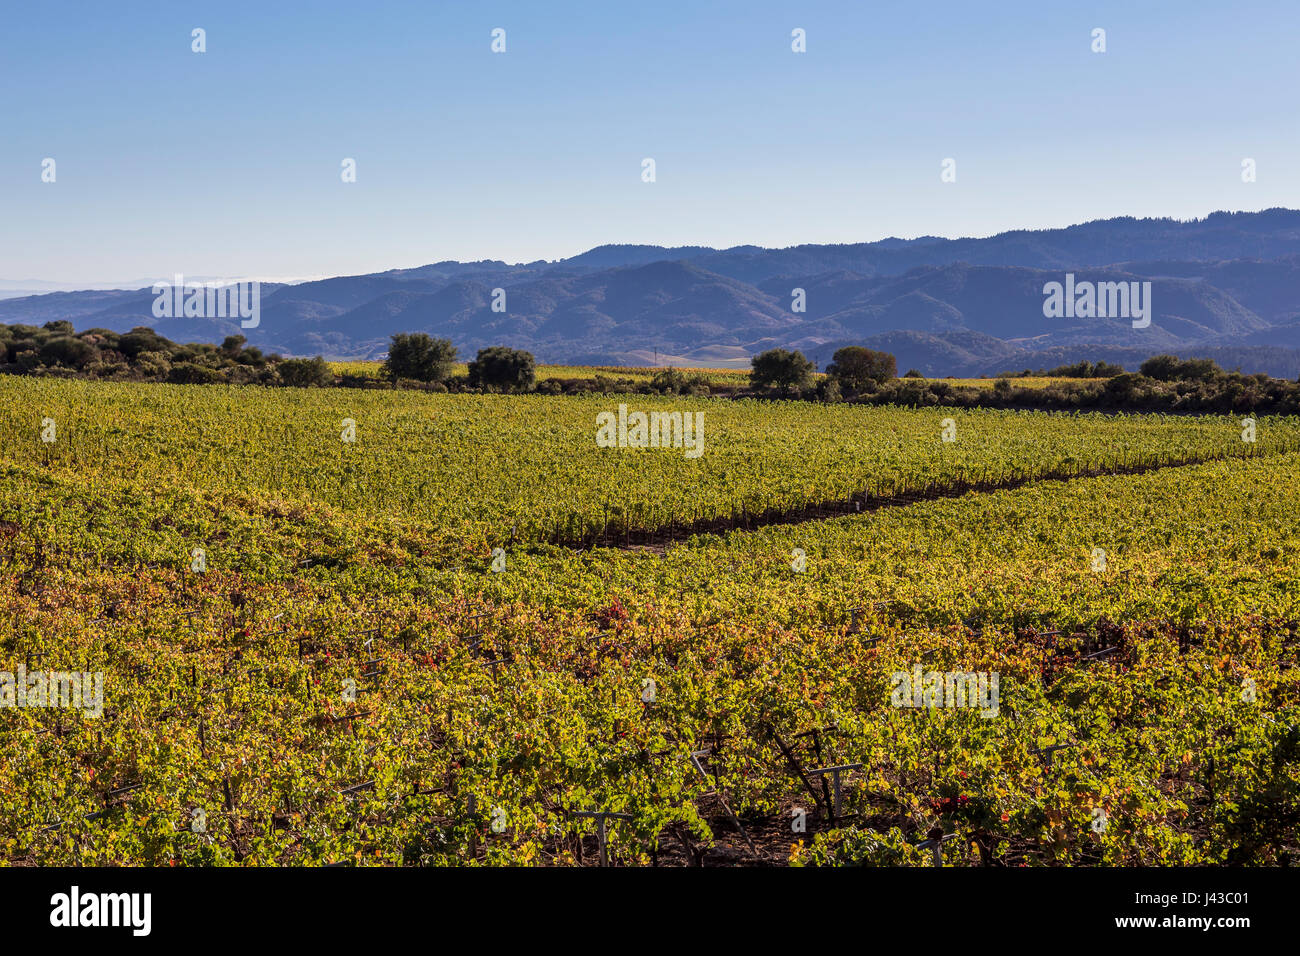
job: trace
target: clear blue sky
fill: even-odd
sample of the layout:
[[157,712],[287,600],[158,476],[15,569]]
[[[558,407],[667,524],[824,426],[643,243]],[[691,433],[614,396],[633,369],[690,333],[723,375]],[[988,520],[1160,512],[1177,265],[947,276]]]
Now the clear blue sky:
[[[357,273],[450,259],[554,260],[605,242],[777,246],[925,235],[987,235],[1010,228],[1055,226],[1115,215],[1195,217],[1213,210],[1300,206],[1300,8],[1296,0],[1232,2],[878,2],[430,2],[41,2],[5,6],[0,35],[0,278],[91,282],[172,274],[285,277]],[[1241,158],[1257,160],[1258,182],[1241,183]],[[1107,29],[1107,53],[1090,52],[1092,28]],[[207,53],[190,52],[193,27],[207,30]],[[494,27],[507,30],[507,53],[489,51]],[[357,183],[339,181],[345,156],[357,160]],[[939,181],[944,157],[957,159],[957,182]],[[657,183],[641,182],[642,158],[657,160]],[[807,30],[807,53],[790,52],[794,27]],[[57,161],[57,183],[39,181],[44,157]]]

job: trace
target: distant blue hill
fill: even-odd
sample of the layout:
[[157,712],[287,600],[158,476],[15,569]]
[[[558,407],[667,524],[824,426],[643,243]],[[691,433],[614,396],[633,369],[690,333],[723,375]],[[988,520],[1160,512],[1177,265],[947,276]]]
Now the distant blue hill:
[[[122,331],[143,324],[176,341],[219,341],[227,334],[244,333],[252,345],[289,355],[379,357],[394,331],[421,331],[451,339],[466,356],[487,345],[504,344],[533,351],[543,362],[569,362],[595,354],[612,361],[643,362],[645,354],[745,354],[776,346],[800,348],[823,364],[840,344],[892,345],[901,365],[930,374],[981,374],[1042,364],[1057,355],[1118,361],[1131,366],[1158,352],[1234,355],[1244,370],[1300,375],[1293,351],[1300,346],[1300,210],[1272,209],[1255,213],[1217,212],[1198,220],[1115,218],[1049,230],[1013,231],[986,238],[892,238],[869,243],[795,246],[783,249],[603,245],[561,261],[511,264],[500,261],[454,262],[264,288],[261,327],[242,331],[236,319],[154,319],[150,289],[61,292],[0,300],[0,322],[37,324],[68,319],[79,329],[99,327]],[[1043,315],[1043,286],[1070,272],[1083,282],[1152,282],[1153,317],[1149,328],[1135,329],[1127,318],[1048,319]],[[505,289],[505,312],[493,311],[494,289]],[[803,289],[804,311],[794,311],[795,289]]]

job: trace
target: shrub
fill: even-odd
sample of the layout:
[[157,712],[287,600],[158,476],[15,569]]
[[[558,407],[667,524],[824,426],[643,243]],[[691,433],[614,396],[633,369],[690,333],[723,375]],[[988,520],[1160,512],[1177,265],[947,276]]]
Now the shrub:
[[1121,366],[1103,361],[1093,362],[1084,360],[1073,364],[1060,366],[1041,373],[1044,377],[1102,378],[1109,378],[1125,373],[1125,369]]
[[146,377],[162,380],[166,378],[171,368],[171,364],[165,354],[155,351],[146,351],[137,355],[132,365],[140,374]]
[[82,370],[87,377],[100,380],[109,379],[126,371],[128,367],[121,363],[111,363],[98,360],[85,366]]
[[172,352],[171,343],[156,334],[153,330],[146,327],[137,327],[119,338],[117,347],[128,359],[132,359],[141,352],[150,351],[162,352],[166,354]]
[[1109,402],[1120,403],[1130,402],[1145,396],[1147,389],[1143,387],[1152,380],[1148,377],[1135,373],[1125,373],[1111,379],[1107,382],[1102,394]]
[[834,403],[842,401],[842,395],[839,383],[837,378],[828,375],[818,383],[817,390],[817,395],[820,400],[827,403]]
[[652,377],[651,384],[653,391],[664,394],[679,394],[685,390],[687,386],[686,375],[674,368],[667,368],[657,373]]
[[1164,381],[1195,380],[1200,381],[1208,381],[1224,374],[1222,369],[1211,359],[1200,359],[1182,360],[1175,356],[1166,354],[1148,358],[1140,367],[1140,373],[1148,378]]
[[51,366],[60,366],[70,368],[81,368],[87,365],[97,357],[98,351],[93,345],[69,335],[62,335],[48,340],[39,348],[39,355],[42,363]]
[[525,390],[533,385],[535,378],[535,359],[531,353],[500,346],[495,346],[479,350],[475,359],[468,367],[470,386],[503,391]]
[[834,352],[832,364],[827,367],[827,374],[837,380],[840,386],[855,392],[863,391],[870,383],[882,383],[897,376],[896,358],[890,353],[857,346],[848,346]]
[[435,339],[424,333],[400,334],[392,335],[388,356],[383,364],[383,372],[394,381],[404,378],[425,382],[442,381],[449,377],[458,352],[449,339]]
[[289,359],[282,362],[278,368],[281,381],[284,385],[291,387],[324,387],[333,384],[333,376],[327,364],[320,355],[312,359]]
[[172,366],[168,375],[168,381],[174,384],[212,384],[224,382],[222,374],[214,369],[189,362],[182,362]]
[[548,378],[537,385],[537,392],[541,394],[552,395],[558,395],[564,393],[564,385],[561,380],[554,378]]

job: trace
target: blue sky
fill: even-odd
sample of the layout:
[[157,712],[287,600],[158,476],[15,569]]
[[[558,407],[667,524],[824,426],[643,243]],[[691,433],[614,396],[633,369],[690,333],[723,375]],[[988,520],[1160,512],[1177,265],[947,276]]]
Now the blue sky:
[[[1048,227],[1115,215],[1198,217],[1213,210],[1300,206],[1300,3],[1290,2],[865,2],[413,3],[372,0],[362,3],[66,3],[9,4],[0,27],[0,278],[92,282],[184,274],[277,278],[359,273],[450,259],[555,260],[606,242],[778,246],[926,235],[987,235],[1010,228]],[[357,161],[357,183],[342,183],[339,164],[349,156]],[[1094,27],[1107,29],[1107,53],[1090,51]],[[190,52],[194,27],[206,29],[207,53]],[[791,52],[791,29],[806,30],[807,53]],[[491,53],[491,30],[505,28],[507,52]],[[1244,157],[1257,160],[1258,181],[1240,181]],[[940,163],[956,159],[957,182],[940,182]],[[640,181],[644,157],[656,159],[657,182]],[[57,162],[57,182],[40,182],[45,157]]]

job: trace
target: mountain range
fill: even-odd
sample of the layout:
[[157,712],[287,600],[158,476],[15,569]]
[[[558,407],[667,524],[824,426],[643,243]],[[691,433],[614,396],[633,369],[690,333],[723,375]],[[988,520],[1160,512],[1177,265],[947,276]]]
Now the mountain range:
[[[420,331],[451,339],[465,357],[490,344],[531,350],[541,362],[560,364],[746,366],[751,355],[771,347],[799,348],[824,367],[837,347],[860,343],[894,352],[902,369],[915,367],[926,375],[976,375],[1101,359],[1133,367],[1154,353],[1212,357],[1226,367],[1292,378],[1300,376],[1300,211],[1280,208],[1251,213],[1216,212],[1197,220],[1114,218],[1049,230],[1007,232],[986,238],[924,238],[774,249],[603,245],[568,259],[520,264],[445,261],[415,268],[289,284],[263,284],[260,325],[243,331],[237,319],[153,317],[151,289],[56,292],[0,300],[0,322],[37,324],[69,319],[79,331],[96,327],[122,331],[145,324],[173,341],[219,342],[228,334],[242,334],[265,351],[336,358],[381,358],[392,333]],[[1151,282],[1152,321],[1136,329],[1128,318],[1046,318],[1043,309],[1045,283],[1062,281],[1069,272],[1077,282]],[[800,288],[804,310],[794,311]]]

